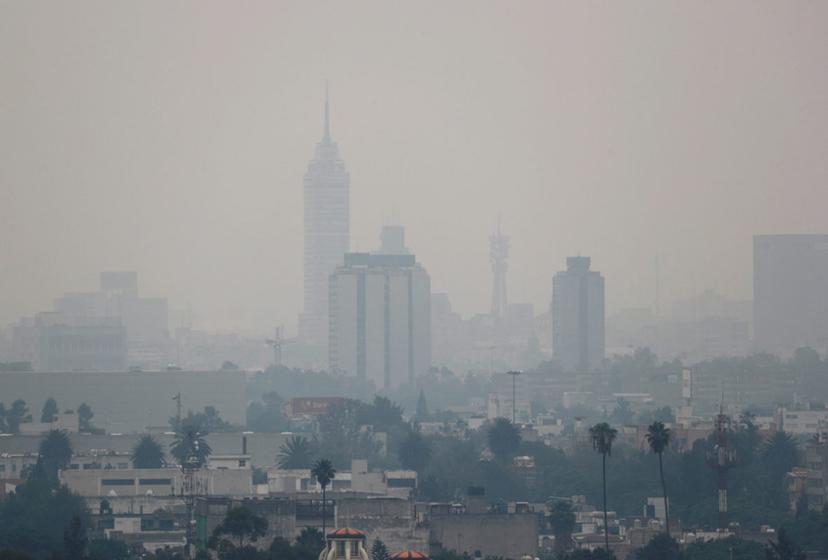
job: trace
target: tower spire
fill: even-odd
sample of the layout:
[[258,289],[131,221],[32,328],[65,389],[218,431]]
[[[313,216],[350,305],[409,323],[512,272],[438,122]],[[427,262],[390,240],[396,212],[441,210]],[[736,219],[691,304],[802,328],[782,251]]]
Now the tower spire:
[[330,138],[330,128],[329,105],[329,92],[328,83],[326,79],[325,88],[325,103],[324,126],[324,140],[329,142]]

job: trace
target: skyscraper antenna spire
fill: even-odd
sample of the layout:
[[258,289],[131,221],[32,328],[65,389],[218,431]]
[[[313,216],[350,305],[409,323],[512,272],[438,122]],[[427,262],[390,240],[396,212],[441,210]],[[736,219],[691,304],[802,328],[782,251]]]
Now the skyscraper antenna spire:
[[329,93],[328,82],[326,79],[325,90],[325,104],[324,127],[324,140],[330,140],[330,127],[329,104]]

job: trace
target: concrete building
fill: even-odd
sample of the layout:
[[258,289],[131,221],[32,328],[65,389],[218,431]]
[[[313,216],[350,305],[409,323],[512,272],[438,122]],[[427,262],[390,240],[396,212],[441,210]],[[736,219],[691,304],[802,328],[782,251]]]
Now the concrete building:
[[226,421],[241,426],[246,423],[246,401],[244,371],[208,371],[204,372],[184,371],[131,372],[119,371],[79,372],[67,371],[63,372],[50,372],[0,373],[0,392],[5,403],[20,399],[25,400],[30,410],[39,410],[49,397],[59,397],[59,406],[74,409],[84,402],[91,407],[95,415],[92,421],[96,427],[112,432],[141,432],[152,426],[167,426],[169,418],[176,415],[176,403],[171,398],[181,392],[183,411],[201,411],[207,406],[214,406]]
[[[492,375],[493,392],[489,396],[487,406],[487,417],[491,420],[501,417],[512,421],[513,413],[517,422],[529,422],[531,415],[531,396],[529,390],[529,380],[526,374],[514,376],[504,373]],[[513,399],[513,381],[514,383],[514,402]]]
[[309,164],[304,179],[304,307],[299,319],[299,333],[302,341],[313,348],[321,350],[323,355],[328,342],[328,298],[329,276],[342,261],[344,255],[349,249],[349,195],[350,177],[340,156],[337,143],[331,140],[328,97],[326,92],[323,139],[317,144],[315,155]]
[[754,270],[754,341],[756,349],[782,355],[789,355],[798,347],[809,346],[821,352],[828,350],[828,234],[808,235],[754,235],[753,254]]
[[604,279],[599,272],[590,270],[590,257],[567,257],[567,270],[557,273],[553,280],[553,296],[551,309],[553,333],[553,350],[555,359],[567,370],[590,371],[601,365],[604,359],[605,337]]
[[330,340],[329,359],[331,370],[372,380],[378,389],[391,389],[412,381],[418,376],[427,372],[431,364],[430,313],[430,279],[426,271],[416,261],[414,255],[350,253],[345,255],[344,265],[337,268],[330,278]]
[[[60,481],[72,492],[86,498],[107,497],[152,496],[183,496],[184,475],[180,468],[155,469],[106,469],[66,470],[60,472]],[[251,469],[201,469],[194,475],[196,487],[200,495],[216,495],[247,496],[253,494],[252,473]]]
[[127,332],[118,319],[80,319],[70,320],[61,313],[40,313],[36,319],[38,326],[38,355],[36,370],[41,371],[122,371],[126,369],[127,359]]

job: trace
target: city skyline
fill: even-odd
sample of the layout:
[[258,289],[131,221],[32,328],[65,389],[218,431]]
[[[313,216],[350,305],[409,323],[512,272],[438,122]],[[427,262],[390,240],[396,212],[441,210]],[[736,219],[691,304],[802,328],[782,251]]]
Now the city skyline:
[[[572,254],[591,254],[607,279],[607,310],[654,306],[655,256],[660,260],[661,302],[713,289],[737,298],[750,298],[753,234],[820,232],[827,170],[820,164],[828,126],[828,79],[822,59],[826,38],[815,22],[824,20],[824,5],[805,3],[784,11],[651,4],[647,23],[622,7],[609,7],[606,20],[590,18],[590,6],[525,5],[505,19],[495,5],[476,5],[474,22],[460,5],[447,10],[440,22],[409,6],[400,19],[380,5],[275,8],[263,5],[231,16],[221,5],[206,6],[193,21],[176,12],[159,19],[149,6],[131,11],[101,4],[93,30],[56,6],[48,19],[37,5],[8,5],[2,37],[4,76],[29,76],[8,85],[3,117],[0,236],[16,241],[1,247],[0,325],[45,308],[55,295],[93,284],[100,270],[139,270],[147,294],[167,296],[173,310],[192,308],[196,326],[268,331],[282,323],[292,333],[302,306],[301,183],[309,151],[318,140],[319,95],[327,78],[337,105],[336,133],[351,174],[351,251],[373,247],[378,227],[395,220],[406,225],[410,244],[428,265],[436,292],[449,293],[454,308],[466,316],[490,307],[488,239],[499,213],[510,236],[509,299],[548,306],[556,264]],[[158,39],[150,45],[116,31],[126,21]],[[44,32],[36,45],[25,38],[34,25]],[[612,52],[637,52],[643,56],[618,58]]]

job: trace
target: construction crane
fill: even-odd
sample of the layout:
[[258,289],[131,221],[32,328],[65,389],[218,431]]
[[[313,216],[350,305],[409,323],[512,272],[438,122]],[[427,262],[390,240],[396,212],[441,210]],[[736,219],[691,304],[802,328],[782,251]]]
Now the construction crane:
[[297,342],[298,340],[294,338],[288,339],[283,338],[282,331],[282,327],[276,327],[275,332],[275,337],[272,339],[267,339],[265,343],[273,348],[274,354],[274,366],[279,368],[282,364],[282,347],[287,344]]

